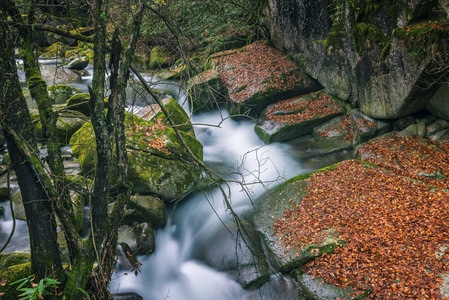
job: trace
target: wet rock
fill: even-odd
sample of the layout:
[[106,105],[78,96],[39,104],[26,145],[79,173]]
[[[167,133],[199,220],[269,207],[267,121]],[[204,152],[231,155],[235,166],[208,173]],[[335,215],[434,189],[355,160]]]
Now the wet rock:
[[283,141],[311,133],[314,127],[345,113],[345,107],[321,92],[317,92],[284,100],[268,105],[259,118],[255,126],[255,130],[257,134],[264,142],[269,143]]
[[245,298],[249,300],[264,299],[271,299],[294,300],[305,300],[310,298],[304,297],[303,293],[300,289],[300,286],[290,278],[282,275],[283,274],[275,274],[270,277],[270,279],[260,287],[249,292]]
[[57,84],[63,84],[79,82],[81,81],[81,76],[77,73],[72,70],[59,66],[51,65],[47,65],[41,64],[40,67],[42,77],[46,82],[49,86]]
[[222,85],[218,71],[214,70],[207,70],[195,76],[189,80],[189,84],[187,92],[191,100],[192,110],[194,112],[214,110],[218,110],[221,104],[225,103],[229,97],[227,94],[227,92]]
[[135,293],[124,293],[120,294],[112,294],[113,300],[143,300],[143,297]]
[[305,295],[306,299],[315,300],[323,300],[346,299],[353,299],[350,289],[346,290],[333,285],[327,284],[322,280],[318,278],[314,278],[310,275],[303,273],[298,273],[295,279],[296,279],[300,287],[303,294]]
[[326,122],[318,126],[313,129],[313,134],[315,141],[315,147],[321,150],[321,153],[325,154],[344,150],[351,149],[353,145],[352,140],[352,132],[351,128],[347,124],[349,120],[347,116],[340,116]]
[[270,269],[259,237],[253,226],[246,220],[242,217],[239,229],[234,222],[227,222],[225,226],[220,227],[213,235],[201,240],[197,246],[201,250],[196,253],[195,258],[198,259],[215,268],[227,272],[240,284],[246,289],[259,287],[269,280],[272,273]]
[[86,57],[76,57],[72,59],[65,65],[65,68],[72,70],[83,70],[87,67],[89,63],[89,59]]
[[143,222],[145,223],[140,223],[136,225],[132,229],[135,235],[136,239],[136,249],[134,252],[135,255],[148,255],[152,254],[155,250],[156,244],[155,240],[156,232],[151,223]]
[[157,229],[162,228],[166,225],[167,221],[167,212],[166,207],[163,201],[154,196],[148,195],[132,195],[124,213],[123,218],[123,224],[133,224],[136,222],[146,222],[150,223]]

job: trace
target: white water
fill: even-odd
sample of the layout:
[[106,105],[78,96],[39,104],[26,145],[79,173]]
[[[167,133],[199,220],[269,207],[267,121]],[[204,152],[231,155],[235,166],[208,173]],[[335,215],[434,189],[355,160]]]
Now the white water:
[[[114,274],[110,290],[114,293],[135,292],[147,300],[171,299],[182,300],[211,300],[260,299],[259,295],[244,291],[238,283],[226,273],[214,270],[194,258],[196,253],[201,251],[200,247],[214,240],[214,236],[223,230],[223,225],[229,218],[229,213],[226,209],[221,191],[216,189],[207,194],[199,193],[186,199],[172,211],[169,223],[164,229],[157,232],[155,253],[148,257],[141,257],[141,272],[137,276],[129,272],[118,272]],[[284,144],[273,144],[265,146],[254,132],[254,123],[247,121],[236,122],[228,117],[226,111],[210,112],[192,116],[193,124],[210,124],[208,125],[195,125],[196,136],[203,145],[204,155],[204,162],[212,168],[231,179],[245,183],[244,191],[242,185],[230,182],[226,189],[234,211],[239,214],[252,207],[251,200],[255,198],[269,187],[301,172],[301,167],[291,158],[289,146]],[[262,299],[280,299],[265,297]]]

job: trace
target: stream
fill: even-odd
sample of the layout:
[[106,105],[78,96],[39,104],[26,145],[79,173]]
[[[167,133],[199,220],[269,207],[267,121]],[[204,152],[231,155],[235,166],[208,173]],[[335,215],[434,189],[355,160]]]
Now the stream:
[[[209,191],[198,193],[194,193],[177,205],[169,209],[169,221],[165,228],[157,231],[155,254],[138,258],[141,263],[140,272],[137,276],[128,270],[118,270],[113,274],[110,289],[113,294],[137,293],[145,300],[160,300],[169,299],[182,300],[293,299],[303,299],[293,281],[278,274],[273,274],[267,284],[254,291],[246,291],[237,283],[235,274],[214,269],[210,267],[210,251],[217,251],[217,257],[224,256],[218,251],[229,251],[231,256],[238,251],[233,251],[237,245],[233,230],[229,230],[225,225],[232,223],[233,219],[225,204],[222,192],[216,187]],[[338,153],[326,156],[318,156],[310,155],[308,145],[310,137],[293,140],[287,143],[274,143],[266,146],[255,134],[253,121],[236,121],[230,118],[226,110],[193,114],[192,119],[197,139],[203,144],[204,160],[206,165],[230,181],[223,187],[235,213],[239,215],[254,208],[251,202],[270,188],[293,176],[309,172],[349,157],[351,153]],[[29,251],[26,223],[18,220],[14,237],[6,252],[17,251]],[[3,244],[11,229],[12,223],[7,203],[2,203],[6,211],[4,216],[0,217],[0,243]],[[163,90],[169,90],[188,111],[186,96],[183,90],[172,84],[163,84],[156,87]],[[91,77],[83,77],[83,84],[76,84],[77,88],[84,89]],[[209,263],[202,261],[205,256],[209,257]],[[148,76],[146,80],[154,80]]]

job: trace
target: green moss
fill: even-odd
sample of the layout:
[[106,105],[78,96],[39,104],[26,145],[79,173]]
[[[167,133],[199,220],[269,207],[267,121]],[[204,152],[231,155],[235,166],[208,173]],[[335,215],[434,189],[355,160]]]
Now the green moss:
[[80,93],[74,95],[67,100],[67,106],[69,109],[77,111],[82,113],[86,116],[90,116],[90,110],[89,105],[90,95],[87,93]]
[[166,68],[170,66],[173,62],[172,56],[169,53],[164,47],[160,46],[157,46],[151,49],[150,60],[148,64],[148,68],[153,69]]
[[49,96],[53,103],[56,104],[64,103],[73,95],[77,93],[81,93],[81,91],[75,88],[62,84],[59,84],[48,87]]
[[352,32],[356,50],[361,55],[363,51],[372,47],[372,43],[376,45],[381,52],[382,57],[384,57],[388,54],[391,44],[391,38],[382,31],[381,28],[376,25],[369,23],[365,23],[361,22],[355,24]]
[[61,42],[56,42],[48,47],[44,50],[41,56],[41,58],[46,58],[50,59],[55,58],[63,58],[65,57],[65,53],[68,49],[69,48],[68,46]]
[[[329,34],[322,42],[324,46],[340,49],[344,49],[344,39],[348,37],[348,34],[351,34],[356,51],[360,54],[365,50],[370,49],[375,45],[378,47],[382,57],[388,56],[391,45],[391,38],[388,32],[384,32],[376,23],[376,16],[382,14],[387,15],[393,25],[400,12],[407,8],[397,1],[379,0],[370,1],[340,0],[333,0],[329,12],[332,24]],[[347,21],[352,29],[352,33],[348,33],[345,29],[347,24]]]
[[5,284],[0,285],[0,294],[4,292],[2,299],[19,299],[18,295],[21,293],[17,291],[17,286],[10,284],[13,282],[22,278],[26,278],[32,274],[31,264],[30,259],[31,259],[30,254],[24,253],[9,253],[7,254],[2,254],[0,257],[0,281],[6,281]]
[[427,58],[446,53],[448,48],[449,28],[449,21],[445,21],[439,22],[423,22],[395,29],[392,34],[397,38],[403,41],[404,44],[410,52],[411,54],[421,58]]

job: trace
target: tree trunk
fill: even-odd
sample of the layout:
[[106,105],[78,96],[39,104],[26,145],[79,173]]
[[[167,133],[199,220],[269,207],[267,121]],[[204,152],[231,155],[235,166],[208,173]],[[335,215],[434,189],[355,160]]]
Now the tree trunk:
[[8,13],[14,10],[14,4],[8,0],[0,2],[0,69],[3,73],[0,77],[0,123],[6,138],[13,168],[16,172],[25,210],[29,232],[32,257],[32,268],[38,278],[52,277],[59,278],[64,278],[56,234],[55,218],[52,206],[51,197],[55,195],[51,182],[39,158],[39,153],[31,125],[30,117],[26,101],[21,91],[14,55],[13,42],[7,22]]

